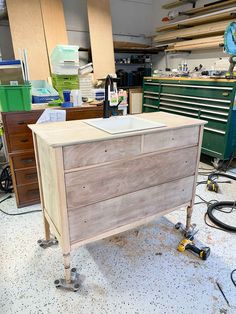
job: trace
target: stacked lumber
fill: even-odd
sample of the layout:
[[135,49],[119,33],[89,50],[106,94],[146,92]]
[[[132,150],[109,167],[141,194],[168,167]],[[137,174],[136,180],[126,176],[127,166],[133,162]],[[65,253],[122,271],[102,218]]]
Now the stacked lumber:
[[169,31],[158,33],[154,38],[155,43],[171,42],[180,40],[181,39],[188,39],[218,35],[223,35],[225,30],[229,23],[235,21],[235,19],[231,19],[231,20],[224,21],[205,24],[187,28],[178,30]]
[[203,38],[192,40],[190,40],[179,42],[169,45],[169,48],[165,50],[167,51],[179,51],[198,50],[207,49],[218,48],[224,44],[224,36],[212,36],[214,37]]
[[[230,0],[226,1],[209,4],[199,8],[194,8],[183,13],[190,16],[195,15],[193,17],[174,22],[161,27],[156,28],[156,34],[154,37],[154,42],[156,46],[166,46],[166,51],[187,51],[205,49],[210,49],[222,47],[224,44],[224,33],[227,27],[231,22],[235,22],[236,10],[236,0]],[[165,7],[170,6],[169,2]],[[209,12],[203,15],[198,14]],[[175,3],[177,5],[181,0]],[[173,1],[171,4],[174,5]]]
[[200,16],[190,18],[178,21],[179,22],[170,23],[164,26],[156,28],[156,32],[161,32],[170,30],[174,30],[185,27],[190,27],[204,24],[205,23],[209,23],[219,21],[221,21],[234,18],[233,17],[236,12],[236,8],[234,5],[234,7],[223,10],[219,12],[214,12],[210,13]]

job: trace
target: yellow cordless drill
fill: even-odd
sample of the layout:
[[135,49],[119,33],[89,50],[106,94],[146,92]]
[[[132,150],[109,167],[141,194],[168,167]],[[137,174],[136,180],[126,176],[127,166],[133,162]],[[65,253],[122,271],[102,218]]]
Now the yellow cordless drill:
[[193,241],[193,236],[190,235],[188,236],[180,242],[177,249],[179,250],[177,251],[184,252],[185,250],[189,250],[193,252],[199,256],[202,260],[206,260],[209,257],[210,253],[210,248],[208,247],[203,247],[200,249],[197,247],[195,245]]
[[190,231],[186,232],[181,223],[177,223],[175,226],[176,229],[181,229],[183,232],[185,236],[185,238],[179,243],[178,248],[177,246],[178,251],[183,252],[186,250],[188,250],[196,254],[203,260],[207,260],[210,254],[210,249],[209,247],[205,247],[199,248],[194,244],[194,236],[198,231],[199,230],[195,231],[194,230],[196,226],[193,227]]

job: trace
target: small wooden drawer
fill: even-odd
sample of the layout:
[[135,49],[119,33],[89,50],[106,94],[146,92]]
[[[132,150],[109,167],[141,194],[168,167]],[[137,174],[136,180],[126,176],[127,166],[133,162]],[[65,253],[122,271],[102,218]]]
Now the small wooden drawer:
[[34,183],[32,184],[17,186],[18,201],[21,207],[28,204],[38,203],[40,200],[40,196],[38,183]]
[[11,157],[12,162],[14,170],[15,169],[23,169],[27,168],[34,167],[36,166],[36,162],[34,152],[33,152],[26,154],[18,155]]
[[11,147],[8,147],[9,152],[13,152],[15,151],[29,149],[33,149],[33,141],[32,134],[26,133],[22,133],[24,134],[20,134],[10,135],[9,138],[9,146]]
[[17,185],[28,184],[37,182],[38,178],[37,177],[37,171],[36,166],[35,168],[22,170],[16,170],[15,173],[16,183]]
[[36,123],[36,122],[42,113],[41,111],[35,111],[31,112],[26,112],[10,114],[6,115],[6,120],[7,130],[9,134],[29,133],[31,133],[31,131],[28,127],[27,125]]
[[144,135],[143,152],[143,153],[147,153],[162,150],[176,148],[180,147],[197,145],[197,144],[199,140],[199,126],[194,126],[196,127],[192,127],[177,129],[166,130],[166,131],[149,134]]
[[130,157],[135,156],[141,153],[141,136],[133,136],[124,138],[111,140],[101,141],[90,143],[81,144],[65,147],[63,150],[64,158],[65,162],[64,166],[66,170],[72,169],[80,167],[102,163]]

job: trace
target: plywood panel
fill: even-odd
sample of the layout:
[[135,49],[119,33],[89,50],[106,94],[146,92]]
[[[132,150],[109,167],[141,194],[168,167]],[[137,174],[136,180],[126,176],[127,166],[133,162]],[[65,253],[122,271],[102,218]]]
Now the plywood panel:
[[105,232],[119,227],[162,212],[171,207],[173,208],[189,202],[191,200],[194,180],[194,176],[189,177],[152,187],[132,193],[128,194],[95,204],[77,209],[69,211],[70,238],[72,243],[94,237],[95,236]]
[[87,0],[88,17],[89,25],[90,37],[92,56],[94,72],[95,79],[103,78],[110,74],[115,73],[115,69],[114,50],[112,32],[112,24],[111,20],[109,0],[99,0],[101,1],[93,0]]
[[63,150],[64,154],[64,166],[66,170],[70,169],[102,163],[130,157],[135,156],[141,153],[141,136],[133,136],[133,137],[117,139],[105,141],[75,145],[66,147],[65,146]]
[[71,209],[76,208],[125,194],[157,185],[183,177],[193,175],[195,171],[196,158],[197,154],[197,146],[174,151],[139,156],[141,157],[115,162],[108,165],[100,166],[71,173],[65,175],[68,208]]
[[23,0],[19,1],[11,0],[6,0],[7,6],[10,26],[15,58],[19,58],[19,48],[24,48],[27,50],[29,63],[30,79],[47,79],[50,74],[49,67],[46,44],[44,34],[43,24],[42,19],[41,13],[40,0]]
[[63,5],[61,0],[40,0],[41,4],[41,8],[44,27],[45,36],[48,54],[49,58],[52,52],[52,51],[57,44],[63,44],[67,45],[68,43],[68,39],[67,35],[66,28]]

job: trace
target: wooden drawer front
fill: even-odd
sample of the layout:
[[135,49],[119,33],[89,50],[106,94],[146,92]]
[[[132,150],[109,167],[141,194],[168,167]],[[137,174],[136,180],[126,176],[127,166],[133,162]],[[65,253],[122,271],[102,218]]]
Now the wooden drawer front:
[[68,110],[66,113],[66,120],[77,120],[84,119],[101,118],[103,115],[103,111],[102,107],[100,108],[94,108],[92,111],[90,108],[86,110]]
[[126,225],[144,218],[149,217],[162,212],[165,210],[174,208],[187,203],[191,200],[194,180],[194,176],[192,176],[181,179],[142,190],[98,203],[69,211],[70,238],[72,243],[92,238],[115,228]]
[[28,112],[20,113],[8,114],[6,117],[6,121],[7,129],[9,134],[29,133],[31,133],[31,131],[28,127],[27,125],[36,123],[37,120],[42,113],[43,112],[34,111],[36,112]]
[[23,170],[19,170],[15,171],[16,183],[18,185],[25,184],[34,183],[38,181],[37,174],[36,166],[35,168]]
[[194,126],[196,127],[183,128],[174,130],[174,129],[162,132],[155,133],[144,135],[144,139],[143,152],[146,153],[157,151],[161,149],[163,150],[166,149],[188,146],[196,145],[198,143],[199,133],[199,126]]
[[26,133],[22,134],[20,134],[10,135],[9,138],[10,147],[8,148],[10,153],[11,152],[21,150],[29,149],[33,149],[33,141],[32,134]]
[[150,154],[131,159],[96,167],[69,173],[65,175],[68,208],[71,209],[102,201],[111,198],[153,186],[182,177],[193,175],[195,170],[198,147],[197,146],[168,152]]
[[14,156],[11,158],[14,169],[23,169],[31,167],[35,167],[36,165],[35,157],[34,152],[31,152],[31,153],[19,155],[18,156]]
[[40,198],[39,189],[38,183],[34,183],[32,184],[17,186],[17,190],[19,202],[20,206],[27,205],[25,204],[35,203],[39,202]]
[[130,137],[112,140],[102,141],[82,144],[65,147],[63,150],[65,164],[64,165],[65,169],[67,170],[80,167],[85,166],[101,163],[134,156],[140,154],[141,150],[141,136],[133,136],[135,137]]

